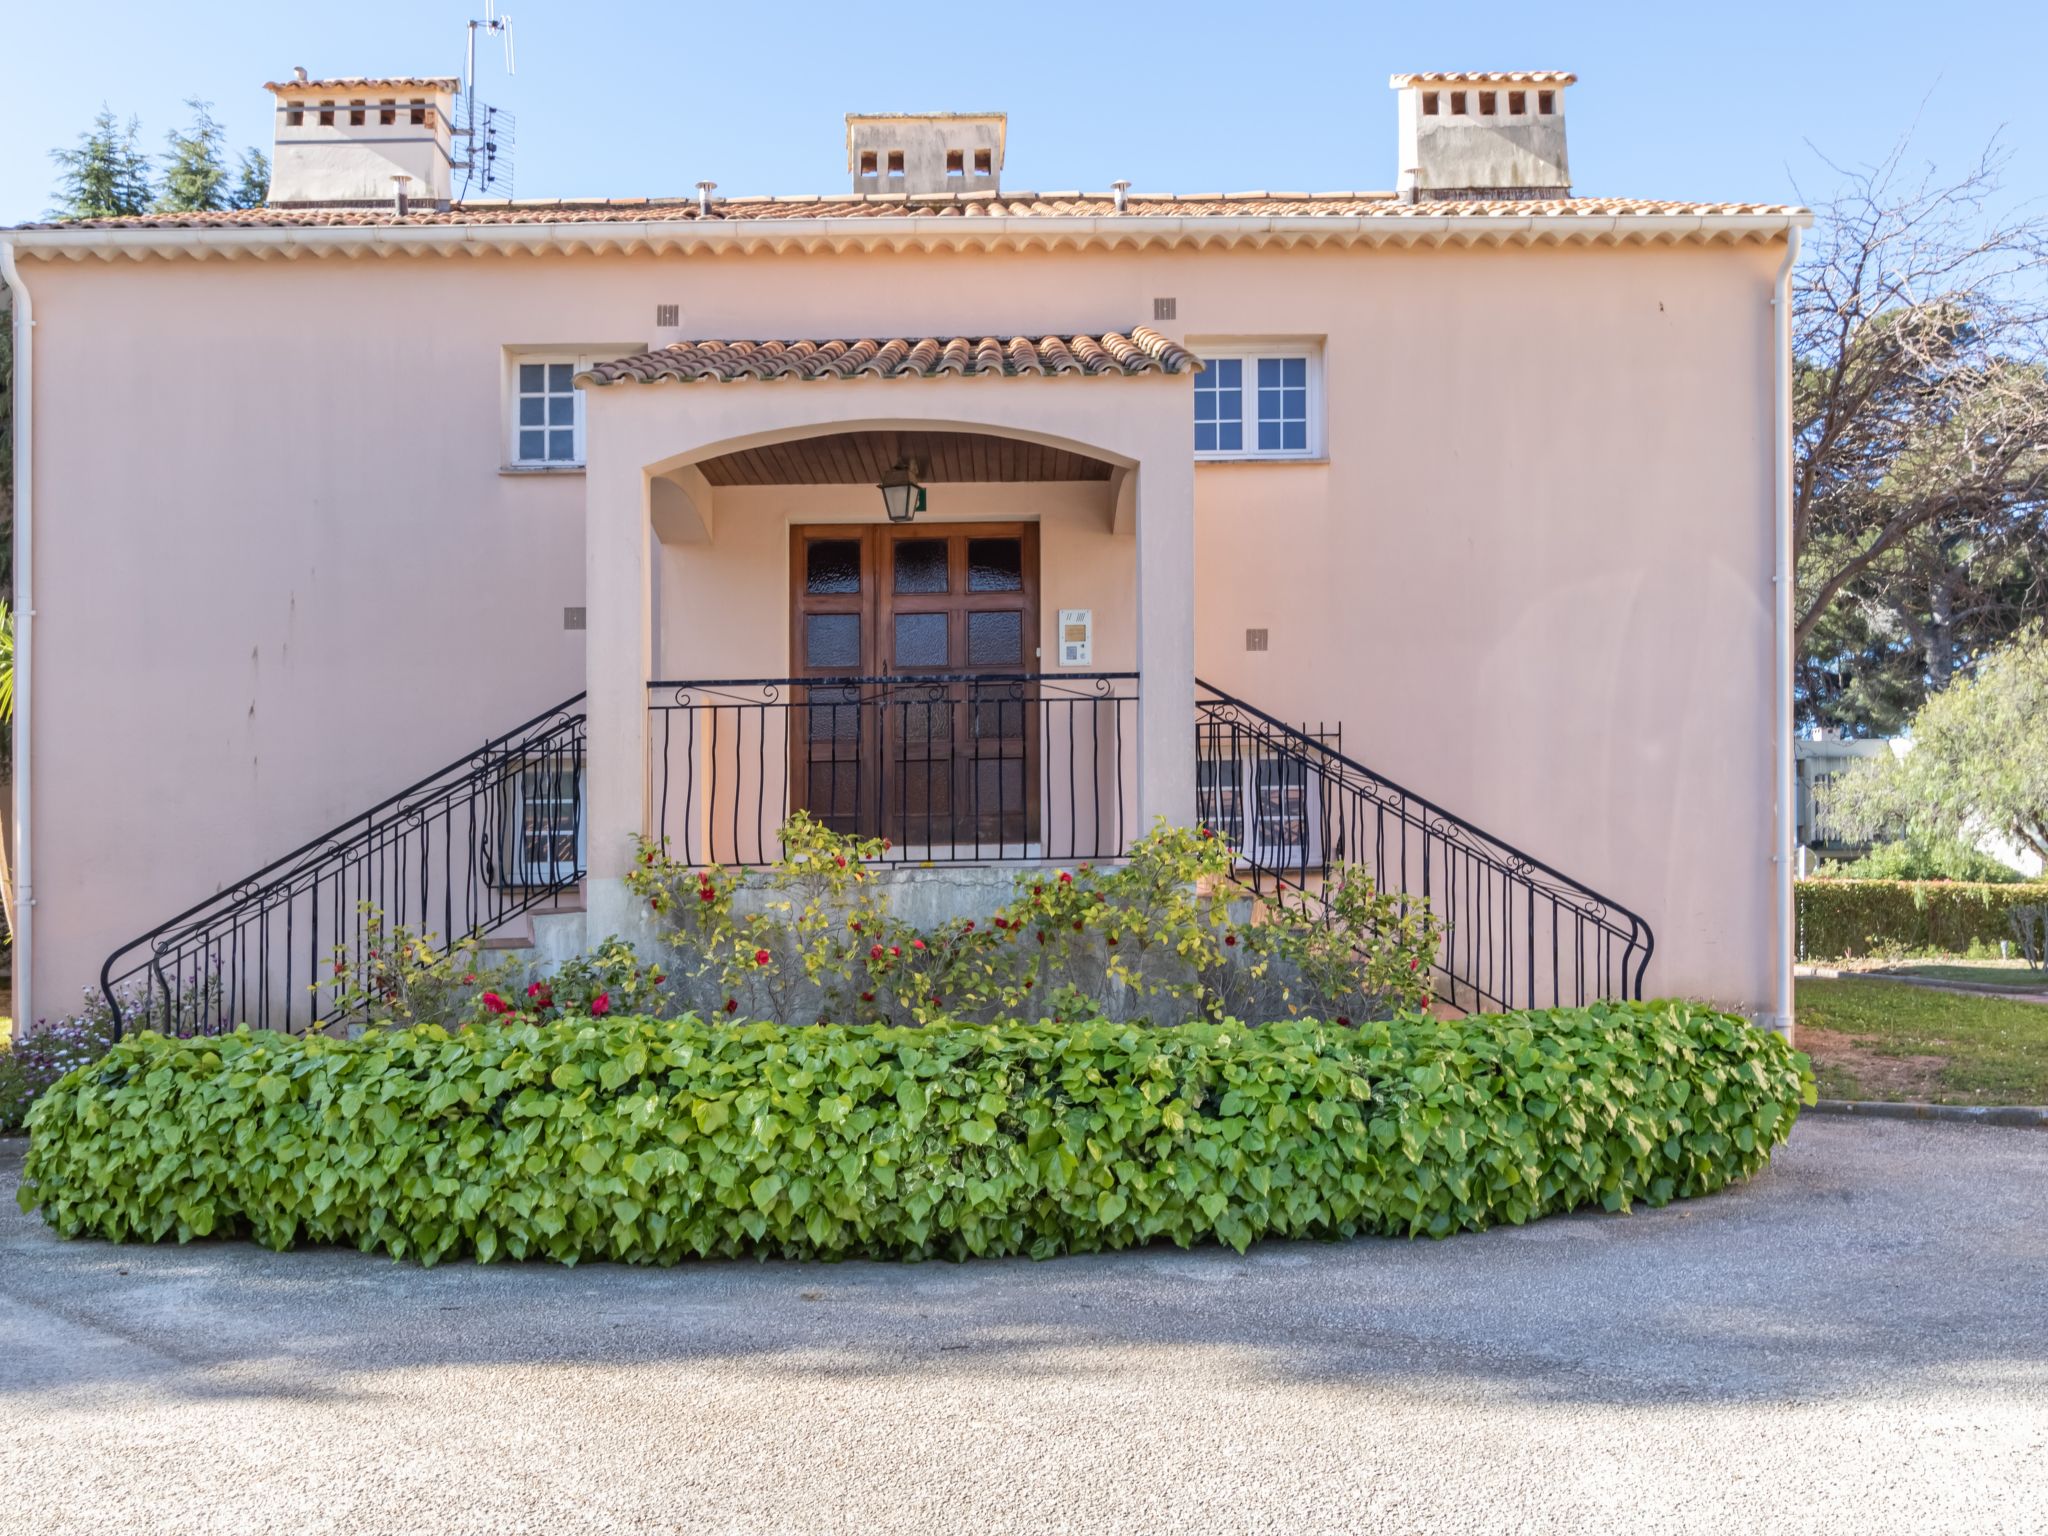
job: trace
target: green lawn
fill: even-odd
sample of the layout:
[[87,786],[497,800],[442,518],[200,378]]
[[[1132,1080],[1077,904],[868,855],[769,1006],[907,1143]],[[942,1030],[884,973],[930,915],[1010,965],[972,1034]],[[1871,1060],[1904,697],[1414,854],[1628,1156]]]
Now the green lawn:
[[2030,969],[2023,961],[2006,961],[1991,959],[1956,959],[1943,961],[1909,962],[1897,968],[1907,974],[1937,980],[2023,993],[2048,992],[2048,972]]
[[2048,1105],[2048,1004],[1859,979],[1834,981],[1802,980],[1797,983],[1796,1043],[1813,1057],[1823,1097],[1914,1100],[1950,1103]]

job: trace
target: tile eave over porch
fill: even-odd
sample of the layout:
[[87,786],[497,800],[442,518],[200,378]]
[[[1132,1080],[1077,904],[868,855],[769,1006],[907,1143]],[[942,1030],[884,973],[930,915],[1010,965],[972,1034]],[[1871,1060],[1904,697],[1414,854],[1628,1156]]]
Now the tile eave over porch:
[[656,519],[672,542],[687,543],[715,532],[705,506],[679,507],[678,486],[702,485],[693,465],[740,449],[838,431],[951,430],[1006,436],[1084,453],[1124,472],[1117,524],[1137,537],[1138,828],[1159,817],[1184,825],[1194,820],[1194,552],[1190,374],[1151,368],[1142,372],[1029,376],[957,375],[710,381],[587,389],[586,553],[588,721],[588,859],[592,931],[624,931],[632,909],[623,884],[645,813],[647,745],[646,683],[653,675]]

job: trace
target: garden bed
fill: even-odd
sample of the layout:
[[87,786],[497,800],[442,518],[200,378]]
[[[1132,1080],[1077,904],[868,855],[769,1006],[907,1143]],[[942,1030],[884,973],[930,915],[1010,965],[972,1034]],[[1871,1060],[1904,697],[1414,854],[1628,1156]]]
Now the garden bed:
[[1162,1240],[1244,1247],[1261,1236],[1446,1235],[1588,1206],[1617,1210],[1710,1192],[1758,1170],[1814,1093],[1804,1057],[1738,1018],[1687,1004],[1619,1005],[1444,1021],[1409,1015],[1347,1028],[1302,1019],[1252,1029],[1227,1021],[1155,1029],[1120,1023],[796,1027],[608,1017],[446,1032],[433,1025],[345,1040],[246,1033],[193,1041],[138,1036],[63,1079],[36,1104],[20,1200],[63,1234],[126,1241],[245,1236],[273,1247],[339,1242],[429,1262],[457,1256],[665,1262],[708,1255],[913,1258],[1093,1251]]

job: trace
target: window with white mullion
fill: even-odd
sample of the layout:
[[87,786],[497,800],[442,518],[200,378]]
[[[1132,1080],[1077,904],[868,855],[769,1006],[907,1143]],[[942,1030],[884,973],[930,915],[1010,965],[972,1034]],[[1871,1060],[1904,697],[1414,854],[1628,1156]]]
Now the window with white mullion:
[[1320,452],[1320,356],[1312,344],[1259,344],[1208,349],[1196,345],[1205,365],[1194,381],[1194,451],[1199,458],[1267,458],[1310,457]]
[[514,461],[520,464],[577,464],[582,462],[581,399],[572,382],[578,364],[574,361],[521,359],[516,362],[516,383]]

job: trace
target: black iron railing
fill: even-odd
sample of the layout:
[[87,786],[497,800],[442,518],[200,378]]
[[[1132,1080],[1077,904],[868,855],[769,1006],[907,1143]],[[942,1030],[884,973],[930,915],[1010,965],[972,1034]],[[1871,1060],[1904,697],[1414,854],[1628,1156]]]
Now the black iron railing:
[[585,870],[582,845],[585,720],[580,693],[135,939],[108,957],[99,979],[118,1028],[141,1028],[209,1034],[239,1025],[296,1031],[332,1018],[332,982],[338,957],[360,974],[370,959],[365,907],[442,943],[488,933],[578,884]]
[[795,811],[805,810],[837,831],[889,840],[888,860],[908,864],[1107,858],[1122,854],[1134,834],[1137,684],[1135,673],[1018,673],[650,682],[648,831],[679,861],[747,866],[771,863],[779,856],[778,830]]
[[1654,939],[1640,916],[1343,755],[1327,744],[1203,683],[1197,702],[1198,816],[1239,851],[1241,879],[1254,888],[1316,892],[1327,869],[1342,862],[1364,867],[1380,889],[1423,899],[1443,926],[1436,967],[1436,995],[1466,1011],[1577,1005],[1601,998],[1640,998]]

